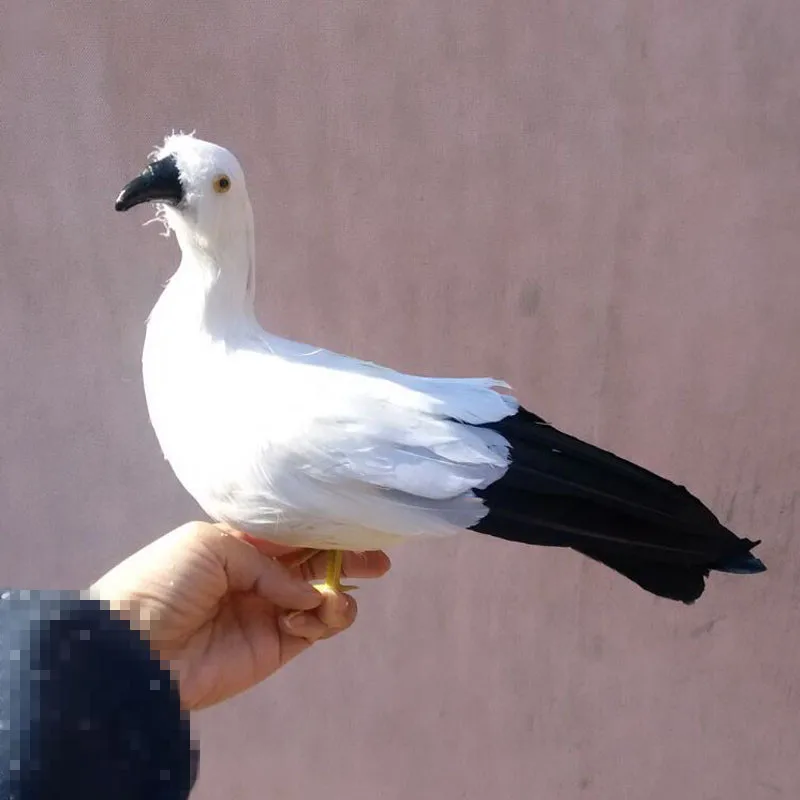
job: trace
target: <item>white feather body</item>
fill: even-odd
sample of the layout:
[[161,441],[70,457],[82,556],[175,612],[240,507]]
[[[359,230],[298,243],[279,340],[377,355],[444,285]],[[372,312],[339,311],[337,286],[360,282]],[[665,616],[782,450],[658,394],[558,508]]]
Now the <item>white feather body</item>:
[[166,214],[183,250],[182,264],[163,292],[148,321],[143,358],[144,385],[152,424],[164,453],[181,483],[211,517],[251,534],[299,546],[364,550],[381,548],[410,537],[451,535],[477,523],[488,511],[473,491],[500,479],[508,468],[508,442],[494,431],[470,426],[497,421],[517,411],[516,399],[499,391],[506,385],[491,379],[441,379],[413,376],[267,334],[256,322],[252,309],[253,287],[252,213],[247,200],[235,222],[215,224],[216,237],[199,236],[174,209]]

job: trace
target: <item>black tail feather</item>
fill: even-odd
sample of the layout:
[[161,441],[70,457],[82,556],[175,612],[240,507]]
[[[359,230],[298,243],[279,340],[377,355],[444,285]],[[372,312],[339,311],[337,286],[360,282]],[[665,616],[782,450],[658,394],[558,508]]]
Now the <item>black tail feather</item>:
[[[766,567],[764,563],[750,552],[746,552],[722,561],[712,567],[716,571],[733,574],[757,574],[766,571]],[[754,547],[761,542],[754,542]]]
[[739,573],[763,572],[764,564],[749,552],[759,543],[738,537],[722,525],[713,513],[687,490],[625,460],[561,432],[522,408],[516,415],[488,426],[505,437],[512,446],[512,464],[504,478],[480,492],[490,512],[474,529],[501,538],[531,544],[570,547],[620,573],[655,595],[690,603],[701,595],[710,570]]
[[705,579],[709,573],[709,569],[699,566],[672,565],[654,562],[637,562],[584,549],[578,551],[610,568],[634,582],[644,589],[658,596],[683,602],[687,604],[694,603],[702,594],[705,588]]

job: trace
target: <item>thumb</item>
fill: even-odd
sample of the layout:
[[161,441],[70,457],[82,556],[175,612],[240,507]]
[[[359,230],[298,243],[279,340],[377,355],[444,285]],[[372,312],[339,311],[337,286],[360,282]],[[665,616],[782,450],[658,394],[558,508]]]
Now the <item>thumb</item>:
[[294,657],[317,641],[329,638],[349,628],[355,620],[357,613],[357,606],[353,596],[336,593],[323,594],[323,603],[314,611],[302,611],[298,610],[284,614],[279,617],[279,624],[281,632],[281,651],[283,660],[287,661]]

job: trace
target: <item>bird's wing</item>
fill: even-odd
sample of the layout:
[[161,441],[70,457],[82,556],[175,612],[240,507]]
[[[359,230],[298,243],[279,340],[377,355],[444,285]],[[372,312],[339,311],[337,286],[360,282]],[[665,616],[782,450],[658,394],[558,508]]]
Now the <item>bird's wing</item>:
[[[263,377],[264,390],[252,394],[261,400],[263,426],[258,437],[260,455],[252,460],[259,484],[268,486],[281,509],[339,519],[343,524],[361,524],[399,534],[450,532],[476,523],[486,512],[482,501],[472,493],[500,478],[508,468],[508,444],[500,434],[478,426],[513,414],[518,406],[514,398],[497,390],[504,385],[490,379],[438,379],[409,376],[366,363],[335,356],[331,358],[275,359]],[[265,363],[263,357],[249,367],[239,365],[251,375]]]

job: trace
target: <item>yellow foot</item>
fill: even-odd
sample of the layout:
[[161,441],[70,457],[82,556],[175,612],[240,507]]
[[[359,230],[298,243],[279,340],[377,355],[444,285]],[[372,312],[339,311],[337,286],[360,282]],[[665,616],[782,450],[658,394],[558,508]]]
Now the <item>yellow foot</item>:
[[328,561],[325,582],[313,585],[317,590],[324,594],[339,593],[344,593],[352,591],[359,587],[346,585],[341,584],[342,568],[342,551],[335,550],[328,553]]

